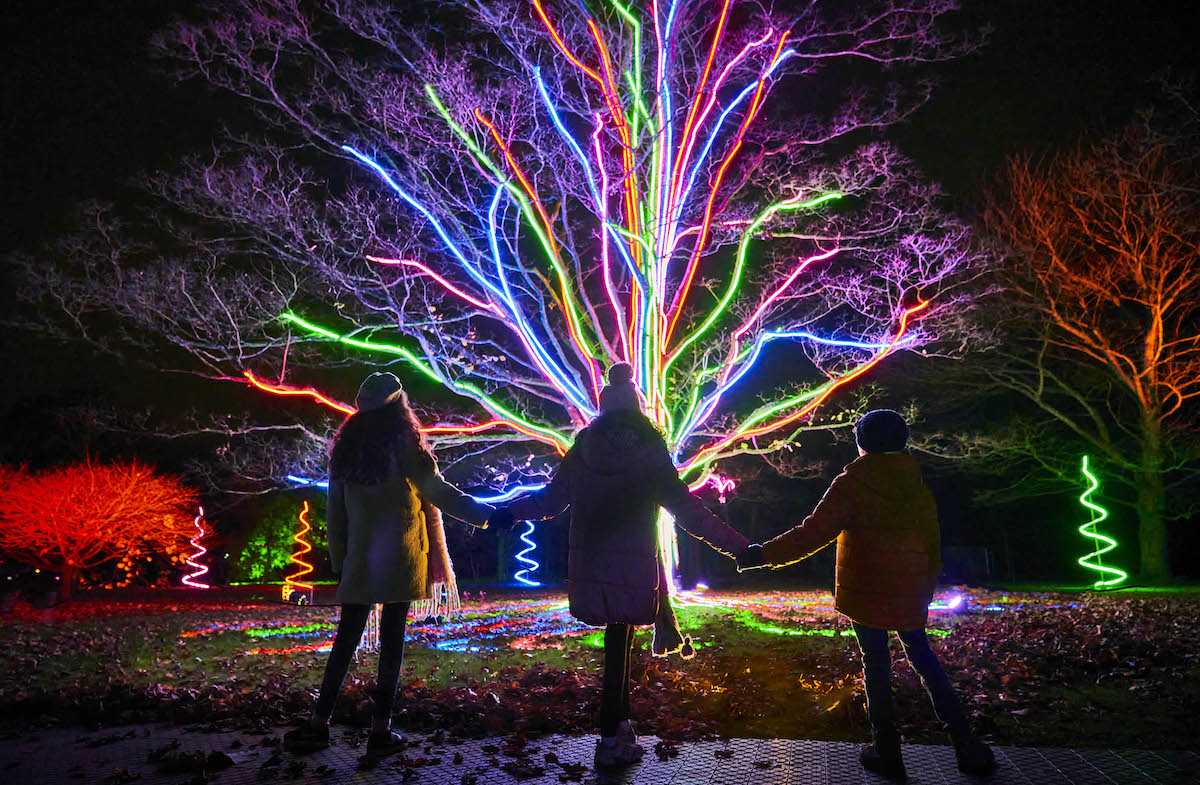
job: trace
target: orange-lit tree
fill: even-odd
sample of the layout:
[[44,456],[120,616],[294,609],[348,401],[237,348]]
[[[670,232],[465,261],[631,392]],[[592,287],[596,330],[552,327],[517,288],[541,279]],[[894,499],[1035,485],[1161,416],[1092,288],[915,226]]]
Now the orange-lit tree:
[[186,547],[196,504],[196,494],[173,477],[156,474],[151,467],[136,462],[99,464],[90,461],[35,473],[0,467],[0,549],[11,558],[62,574],[62,595],[68,597],[80,572],[114,560],[129,562],[155,553],[179,562]]
[[1007,447],[1025,452],[1042,466],[1066,475],[1086,450],[1109,466],[1107,482],[1125,486],[1115,501],[1127,504],[1137,521],[1142,579],[1153,583],[1169,579],[1166,520],[1191,514],[1197,500],[1183,491],[1197,478],[1196,404],[1200,401],[1200,154],[1194,144],[1200,121],[1190,110],[1166,125],[1150,114],[1119,135],[1057,156],[1039,167],[1024,159],[1010,163],[1000,194],[990,201],[986,222],[1010,251],[1009,305],[1014,326],[991,362],[980,365],[1000,388],[1021,394],[1040,416],[1023,425],[1028,438],[1015,438]]

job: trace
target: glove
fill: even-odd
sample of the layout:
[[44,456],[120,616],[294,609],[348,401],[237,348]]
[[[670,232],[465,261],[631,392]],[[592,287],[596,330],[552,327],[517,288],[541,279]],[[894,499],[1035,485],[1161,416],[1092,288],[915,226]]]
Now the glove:
[[744,571],[762,568],[768,566],[764,554],[762,544],[751,544],[736,556],[736,564],[739,573]]
[[486,522],[485,528],[497,528],[503,530],[511,529],[515,524],[514,516],[509,508],[505,507],[501,507],[495,509]]

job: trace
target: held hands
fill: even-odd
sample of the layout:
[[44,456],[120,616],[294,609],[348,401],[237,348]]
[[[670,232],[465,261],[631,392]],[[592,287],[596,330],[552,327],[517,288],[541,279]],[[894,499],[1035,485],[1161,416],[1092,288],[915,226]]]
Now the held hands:
[[514,516],[508,507],[498,507],[492,513],[487,520],[484,528],[490,529],[495,528],[503,530],[511,529],[515,524]]
[[758,569],[770,566],[766,561],[761,544],[750,544],[736,556],[736,564],[739,573],[749,570]]

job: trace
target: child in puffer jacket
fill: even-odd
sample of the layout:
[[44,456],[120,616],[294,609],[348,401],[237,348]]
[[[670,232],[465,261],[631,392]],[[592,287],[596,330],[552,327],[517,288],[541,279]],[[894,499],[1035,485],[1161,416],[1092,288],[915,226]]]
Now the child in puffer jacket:
[[972,735],[956,693],[931,647],[924,627],[941,565],[939,528],[935,500],[924,483],[916,460],[904,451],[908,436],[908,425],[896,411],[882,409],[869,412],[856,423],[855,434],[860,454],[833,482],[811,515],[796,527],[759,546],[750,546],[738,560],[739,570],[794,564],[837,540],[835,608],[851,620],[862,654],[869,717],[874,741],[859,751],[863,767],[898,781],[906,779],[898,734],[893,717],[888,631],[897,631],[910,664],[919,674],[955,746],[959,769],[972,775],[986,775],[996,767],[992,751]]
[[709,511],[679,477],[662,436],[641,410],[641,402],[629,364],[617,364],[608,373],[609,384],[600,392],[600,415],[579,434],[547,487],[513,501],[509,509],[516,520],[550,518],[571,507],[568,567],[568,590],[571,615],[588,625],[605,626],[603,690],[599,715],[600,736],[594,758],[598,767],[635,763],[644,754],[630,721],[629,672],[635,625],[653,625],[668,600],[662,563],[658,556],[657,522],[661,505],[674,516],[676,525],[728,556],[735,556],[745,549],[749,541]]

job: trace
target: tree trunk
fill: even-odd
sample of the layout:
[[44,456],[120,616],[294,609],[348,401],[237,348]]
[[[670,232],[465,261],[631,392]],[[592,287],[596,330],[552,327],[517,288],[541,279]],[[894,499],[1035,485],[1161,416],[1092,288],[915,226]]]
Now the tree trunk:
[[71,565],[65,565],[61,572],[60,585],[58,591],[60,600],[64,601],[70,598],[75,580],[76,576],[76,570]]
[[1138,519],[1138,533],[1141,581],[1151,585],[1165,583],[1170,580],[1171,574],[1167,556],[1166,529],[1164,518],[1165,496],[1162,474],[1161,433],[1158,421],[1145,421],[1143,425],[1143,437],[1140,463],[1136,476],[1136,511]]

